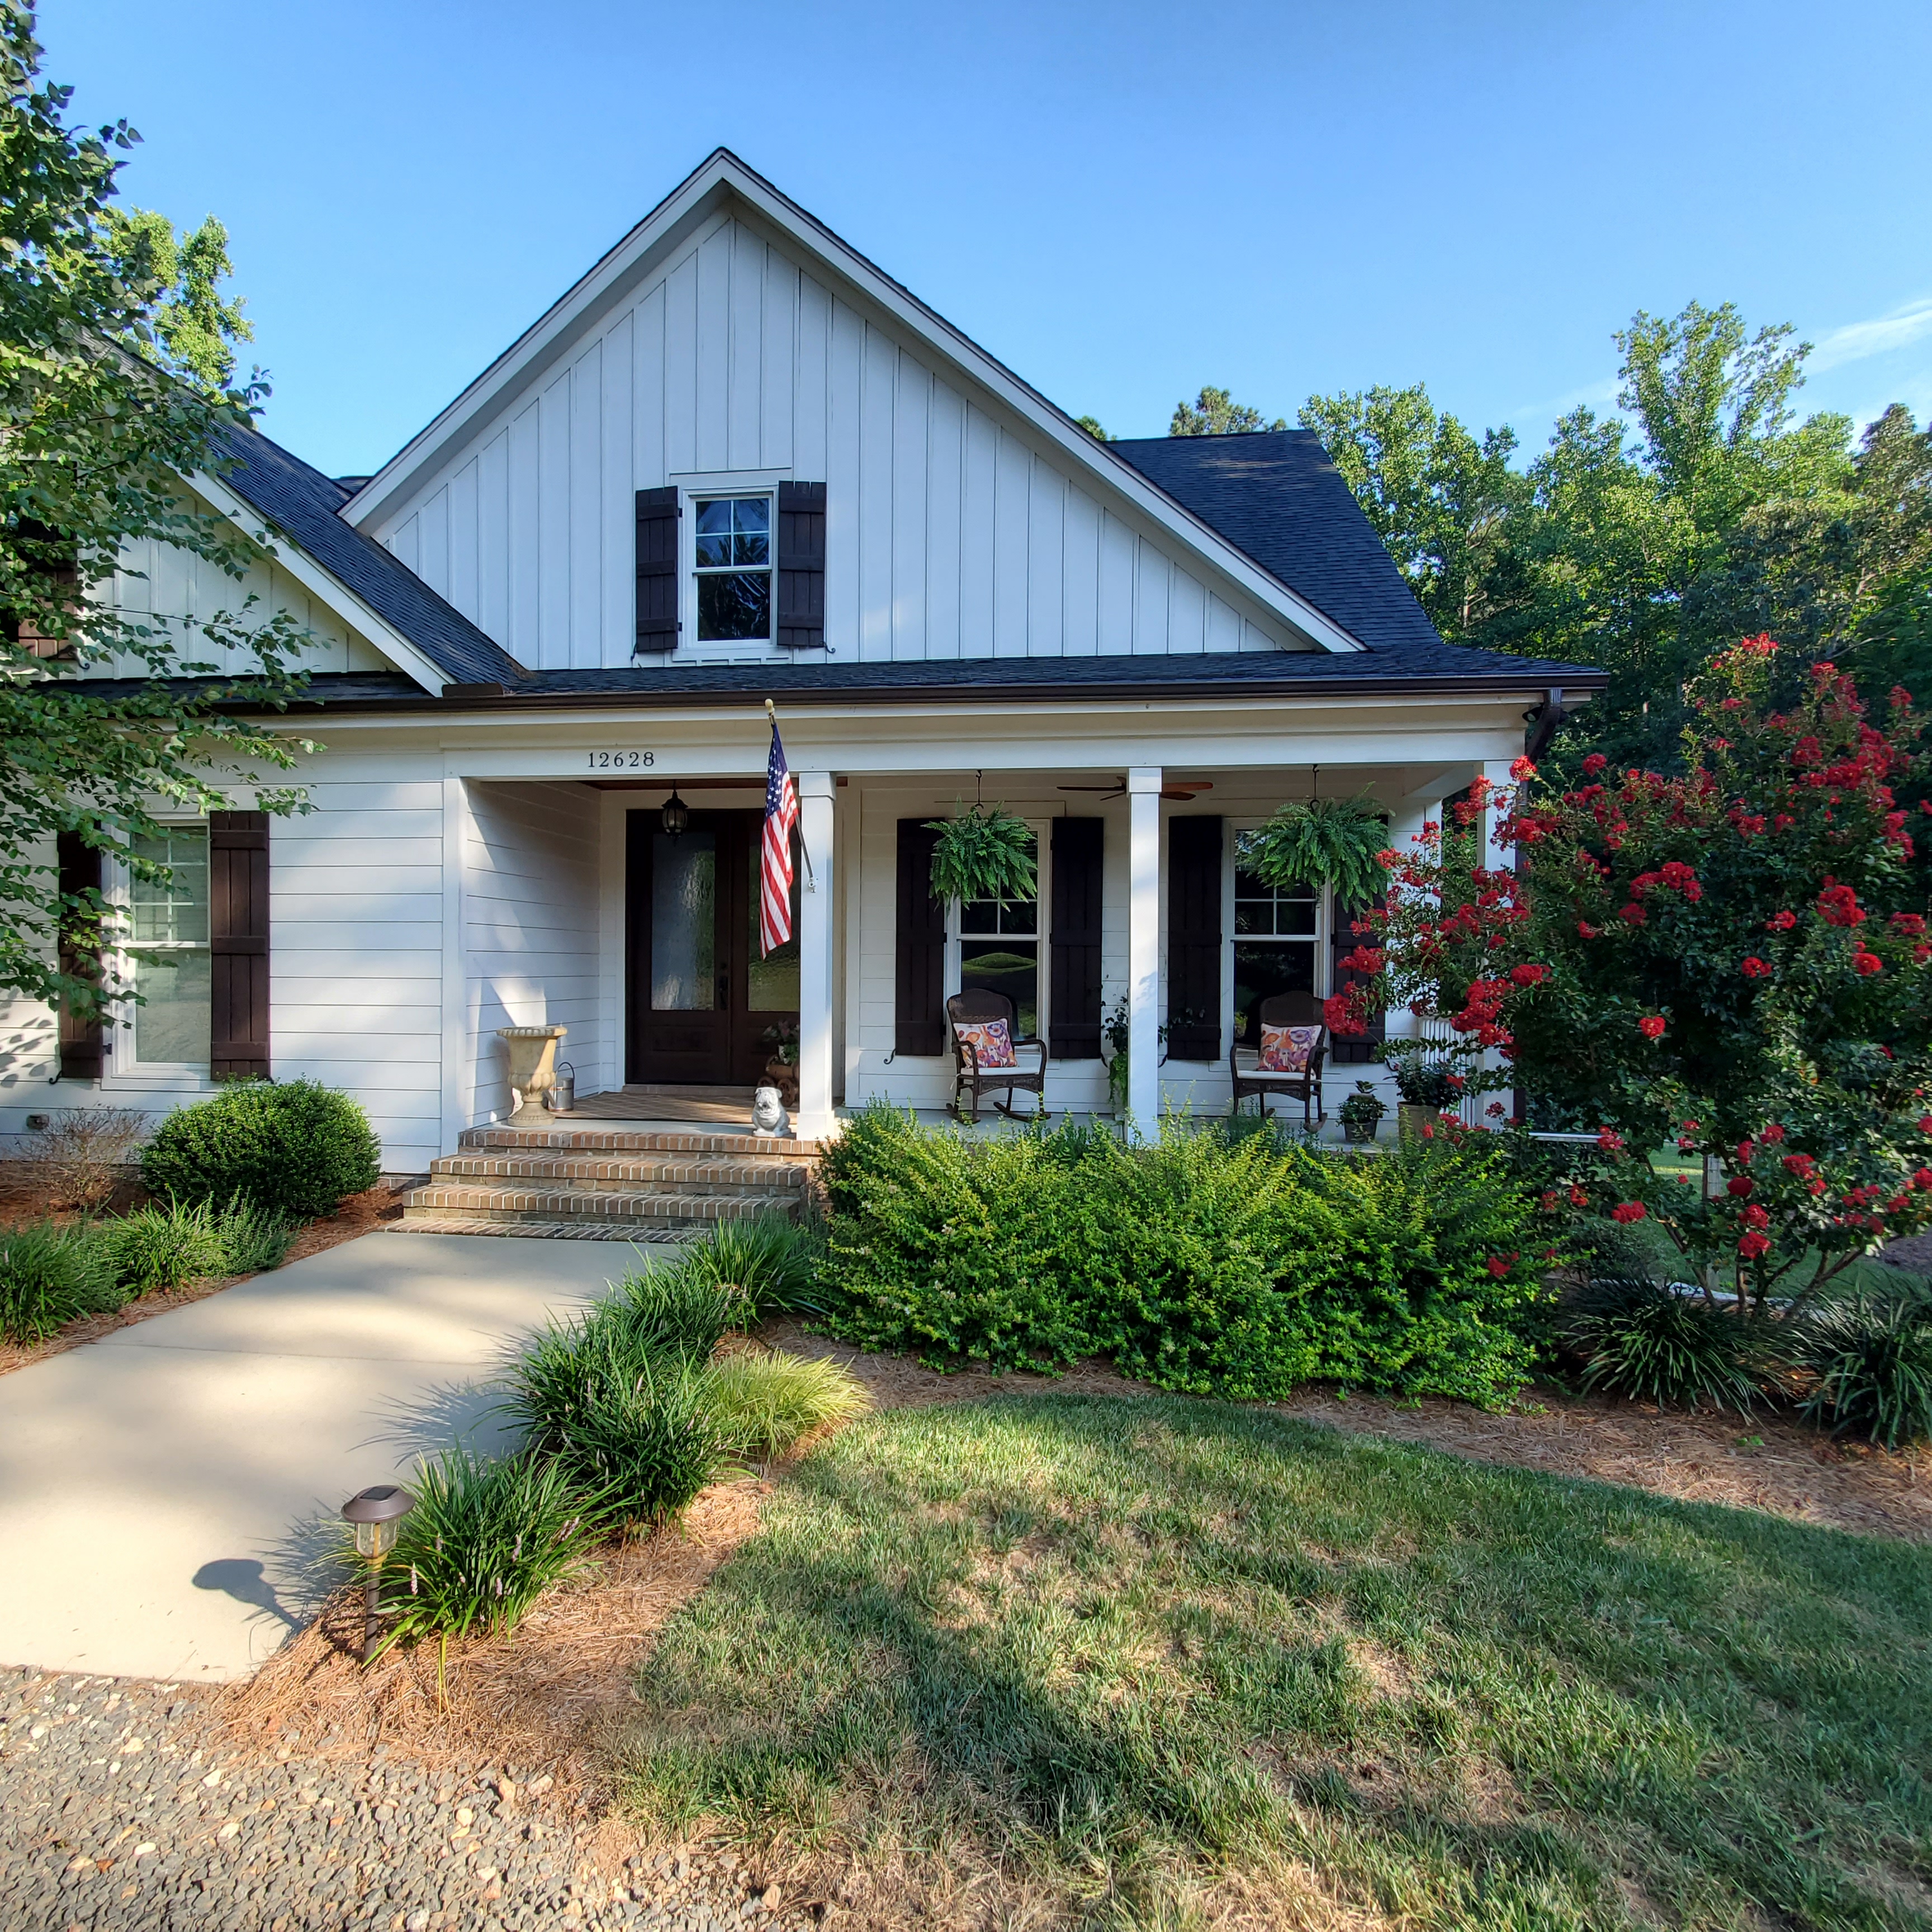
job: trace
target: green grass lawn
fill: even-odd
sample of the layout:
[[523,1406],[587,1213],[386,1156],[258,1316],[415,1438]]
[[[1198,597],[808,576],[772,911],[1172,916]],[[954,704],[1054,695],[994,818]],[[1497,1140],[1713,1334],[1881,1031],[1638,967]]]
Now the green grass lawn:
[[1932,1913],[1932,1551],[1503,1468],[1300,1425],[1263,1411],[1204,1402],[1043,1396],[891,1412],[849,1429],[808,1458],[770,1500],[762,1528],[673,1624],[640,1676],[631,1798],[660,1827],[703,1820],[848,1877],[875,1919],[916,1895],[931,1922],[992,1925],[1376,1924],[1482,1927],[1928,1927]]

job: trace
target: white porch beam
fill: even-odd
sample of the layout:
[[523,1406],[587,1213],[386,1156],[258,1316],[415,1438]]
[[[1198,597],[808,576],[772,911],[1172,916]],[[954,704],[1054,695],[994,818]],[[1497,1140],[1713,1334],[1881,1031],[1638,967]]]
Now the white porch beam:
[[836,1126],[833,1106],[833,1016],[836,903],[833,877],[835,777],[830,771],[807,771],[797,775],[800,806],[801,865],[805,872],[800,898],[800,1102],[795,1131],[803,1138],[830,1136]]
[[1126,775],[1130,807],[1129,998],[1129,1079],[1127,1097],[1130,1136],[1146,1140],[1158,1135],[1160,1119],[1159,1027],[1160,852],[1161,767],[1133,767]]

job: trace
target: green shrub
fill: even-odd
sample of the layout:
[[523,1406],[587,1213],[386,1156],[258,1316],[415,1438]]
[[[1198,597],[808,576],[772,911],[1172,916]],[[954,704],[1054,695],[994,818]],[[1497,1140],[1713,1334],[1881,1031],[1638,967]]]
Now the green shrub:
[[814,1289],[824,1241],[818,1232],[779,1215],[769,1214],[750,1222],[720,1223],[706,1240],[687,1250],[686,1264],[696,1276],[741,1289],[754,1314],[818,1312]]
[[716,1400],[713,1370],[676,1347],[644,1346],[623,1304],[615,1300],[571,1322],[554,1324],[536,1336],[507,1376],[505,1407],[525,1432],[532,1453],[555,1461],[577,1486],[607,1498],[611,1509],[626,1519],[652,1525],[677,1515],[731,1463],[733,1442]]
[[142,1177],[151,1192],[192,1204],[206,1200],[223,1204],[241,1199],[303,1220],[332,1213],[344,1198],[374,1186],[380,1176],[380,1145],[362,1109],[350,1097],[312,1082],[301,1080],[280,1083],[259,1081],[232,1084],[214,1096],[168,1116],[141,1155]]
[[829,1360],[796,1357],[783,1352],[748,1348],[724,1357],[713,1370],[714,1399],[731,1444],[738,1453],[769,1458],[782,1454],[810,1432],[828,1424],[853,1420],[872,1407],[870,1394],[849,1372]]
[[1642,1276],[1599,1280],[1568,1328],[1568,1338],[1585,1358],[1583,1384],[1664,1407],[1712,1406],[1748,1413],[1759,1390],[1753,1367],[1758,1357],[1756,1330],[1704,1301]]
[[747,1327],[754,1313],[752,1303],[740,1286],[718,1278],[701,1259],[689,1254],[659,1263],[624,1278],[590,1319],[622,1348],[638,1356],[672,1353],[699,1364],[707,1362],[724,1334]]
[[104,1226],[100,1238],[118,1282],[134,1296],[177,1288],[190,1280],[231,1273],[222,1222],[211,1204],[205,1201],[188,1207],[174,1202],[152,1204]]
[[[422,1464],[416,1481],[416,1507],[402,1520],[396,1542],[380,1567],[380,1606],[391,1620],[380,1648],[436,1634],[461,1636],[478,1630],[501,1636],[514,1628],[542,1591],[580,1569],[608,1526],[602,1500],[577,1490],[563,1466],[528,1457],[499,1460],[453,1450]],[[354,1555],[352,1539],[343,1554],[367,1573],[369,1564]]]
[[272,1271],[283,1265],[298,1226],[287,1214],[244,1200],[232,1204],[220,1214],[218,1226],[228,1270],[236,1274]]
[[74,1319],[123,1306],[128,1297],[117,1287],[112,1265],[94,1228],[85,1224],[63,1227],[42,1222],[0,1235],[0,1335],[17,1345],[36,1345]]
[[820,1284],[831,1331],[864,1346],[912,1353],[940,1367],[965,1357],[1004,1368],[1053,1368],[1094,1352],[1162,1388],[1243,1397],[1277,1397],[1306,1379],[1493,1402],[1521,1382],[1530,1367],[1540,1302],[1531,1191],[1513,1176],[1490,1136],[1448,1137],[1379,1155],[1346,1156],[1238,1124],[1226,1131],[1170,1122],[1157,1143],[1132,1148],[1090,1126],[974,1140],[874,1106],[852,1120],[825,1161],[832,1209]]
[[1817,1378],[1803,1406],[1805,1412],[1837,1434],[1851,1430],[1892,1449],[1932,1438],[1932,1286],[1900,1280],[1876,1288],[1864,1288],[1826,1304],[1792,1322],[1780,1352],[1784,1361]]

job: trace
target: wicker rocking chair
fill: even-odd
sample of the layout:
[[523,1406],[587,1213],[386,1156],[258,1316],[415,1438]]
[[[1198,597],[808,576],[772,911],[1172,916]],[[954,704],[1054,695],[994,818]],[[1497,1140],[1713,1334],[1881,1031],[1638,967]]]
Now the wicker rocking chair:
[[[1028,1090],[1036,1096],[1033,1118],[1048,1118],[1044,1104],[1044,1078],[1047,1052],[1045,1042],[1036,1036],[1016,1035],[1015,1005],[1005,994],[975,989],[950,996],[945,1000],[949,1033],[955,1067],[954,1110],[970,1120],[976,1121],[982,1095],[1004,1094],[993,1105],[1010,1118],[1018,1118],[1010,1102],[1015,1090]],[[960,1038],[960,1027],[1004,1020],[1012,1039],[1016,1064],[1010,1066],[991,1067],[982,1065],[972,1043]],[[970,1095],[970,1112],[961,1109],[962,1095]],[[1021,1064],[1023,1052],[1034,1056],[1031,1067]]]
[[1318,1026],[1322,1028],[1310,1051],[1306,1067],[1298,1072],[1265,1071],[1258,1067],[1258,1048],[1231,1045],[1229,1059],[1232,1093],[1231,1112],[1238,1111],[1242,1099],[1251,1094],[1258,1097],[1262,1112],[1267,1112],[1270,1096],[1302,1102],[1305,1128],[1318,1126],[1326,1118],[1322,1106],[1322,1072],[1328,1043],[1322,1001],[1311,994],[1291,992],[1276,995],[1261,1002],[1257,1020],[1261,1026]]

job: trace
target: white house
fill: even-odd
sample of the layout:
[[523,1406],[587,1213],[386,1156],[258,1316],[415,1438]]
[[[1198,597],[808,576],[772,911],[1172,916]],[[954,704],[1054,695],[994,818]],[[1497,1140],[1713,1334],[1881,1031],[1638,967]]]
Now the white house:
[[[1226,1108],[1230,1041],[1270,991],[1328,991],[1351,938],[1331,905],[1268,892],[1238,866],[1238,838],[1288,797],[1373,792],[1402,836],[1481,772],[1494,777],[1602,680],[1588,669],[1448,646],[1437,636],[1311,434],[1101,442],[724,151],[707,160],[374,477],[329,479],[261,436],[238,436],[232,466],[192,485],[267,544],[255,589],[315,633],[307,815],[271,820],[242,811],[171,832],[172,892],[130,906],[128,949],[148,1001],[102,1036],[17,1003],[0,1029],[0,1132],[77,1105],[166,1108],[208,1092],[218,1072],[311,1076],[355,1094],[379,1128],[391,1169],[416,1171],[509,1108],[500,1025],[562,1023],[580,1095],[644,1086],[746,1088],[765,1062],[773,1025],[798,1022],[802,1134],[876,1096],[932,1108],[952,1092],[940,1001],[959,986],[997,982],[1048,1042],[1051,1109],[1104,1105],[1103,1019],[1127,1002],[1134,1114]],[[1036,829],[1041,885],[1036,907],[935,907],[926,893],[926,823],[977,798],[1004,802]],[[770,698],[802,800],[796,939],[770,960],[754,943]],[[180,615],[235,604],[234,586],[169,552],[130,554],[115,593],[128,606]],[[662,811],[675,790],[689,821],[674,836]],[[1335,1064],[1331,1090],[1370,1070]]]

